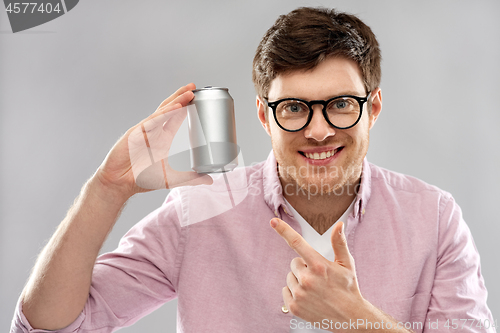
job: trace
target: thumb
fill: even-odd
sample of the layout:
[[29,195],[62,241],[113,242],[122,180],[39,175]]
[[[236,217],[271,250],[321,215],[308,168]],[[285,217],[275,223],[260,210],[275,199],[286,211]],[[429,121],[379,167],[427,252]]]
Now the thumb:
[[166,177],[168,180],[169,188],[173,188],[181,186],[209,185],[213,185],[213,179],[210,175],[206,174],[199,173],[192,171],[177,171],[169,166],[167,166],[167,173]]
[[335,262],[342,266],[343,266],[351,270],[354,269],[354,260],[351,255],[348,249],[347,240],[344,231],[344,223],[340,221],[334,225],[331,235],[331,240],[332,246],[335,256]]

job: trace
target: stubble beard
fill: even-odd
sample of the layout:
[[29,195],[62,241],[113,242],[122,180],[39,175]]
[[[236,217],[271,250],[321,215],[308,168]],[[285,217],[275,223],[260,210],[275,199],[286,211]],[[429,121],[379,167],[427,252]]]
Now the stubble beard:
[[352,152],[343,151],[342,164],[330,166],[299,165],[296,161],[296,156],[289,156],[275,149],[275,143],[272,139],[273,150],[278,164],[278,173],[283,189],[285,195],[307,195],[308,198],[319,196],[324,196],[352,194],[357,194],[359,186],[363,160],[367,152],[369,141],[369,133],[362,139],[361,146],[356,151]]

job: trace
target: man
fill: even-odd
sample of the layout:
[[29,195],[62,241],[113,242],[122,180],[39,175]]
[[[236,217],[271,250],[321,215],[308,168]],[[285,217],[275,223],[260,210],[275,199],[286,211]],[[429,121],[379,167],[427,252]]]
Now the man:
[[245,194],[235,207],[211,215],[225,193],[222,178],[169,172],[167,182],[170,188],[183,184],[201,186],[179,187],[172,191],[163,205],[135,226],[122,240],[117,250],[96,259],[99,250],[125,202],[134,194],[145,191],[136,185],[128,149],[130,135],[147,122],[186,106],[193,97],[193,83],[183,87],[163,102],[154,114],[129,130],[112,149],[101,166],[84,187],[79,197],[40,256],[20,299],[12,332],[29,332],[34,328],[67,332],[109,332],[116,328],[130,325],[168,300],[178,297],[178,330],[184,332],[287,332],[338,331],[445,331],[464,321],[475,325],[460,326],[461,331],[493,331],[491,314],[486,304],[486,291],[479,267],[479,258],[469,231],[451,195],[416,179],[376,167],[366,161],[369,133],[382,109],[379,46],[371,30],[356,17],[326,9],[301,8],[279,18],[262,39],[255,56],[253,78],[257,91],[258,117],[272,141],[273,150],[266,162],[230,173],[231,178],[241,181],[231,188],[232,195]]

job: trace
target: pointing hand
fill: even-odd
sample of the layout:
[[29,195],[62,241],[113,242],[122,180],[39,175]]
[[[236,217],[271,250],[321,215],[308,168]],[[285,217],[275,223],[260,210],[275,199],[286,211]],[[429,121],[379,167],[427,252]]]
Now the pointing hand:
[[287,286],[282,289],[285,306],[295,315],[307,321],[320,323],[325,319],[335,322],[348,322],[363,317],[363,310],[367,309],[369,303],[364,300],[359,289],[355,269],[354,259],[349,252],[343,228],[343,222],[339,222],[333,227],[331,241],[335,256],[335,262],[329,261],[316,251],[304,240],[302,236],[282,220],[275,218],[269,222],[275,230],[300,257],[294,258],[291,263],[291,269],[286,278]]

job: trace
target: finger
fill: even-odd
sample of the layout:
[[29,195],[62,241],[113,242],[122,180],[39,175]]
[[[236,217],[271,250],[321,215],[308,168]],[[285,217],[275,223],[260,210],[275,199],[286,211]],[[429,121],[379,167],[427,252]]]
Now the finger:
[[290,309],[289,305],[293,298],[292,294],[290,290],[287,286],[282,289],[282,293],[283,297],[284,305],[287,311]]
[[[161,118],[167,113],[177,110],[181,109],[183,107],[180,103],[176,103],[174,104],[167,105],[159,109],[158,109],[153,113],[151,114],[140,123],[143,123],[148,122],[151,124],[155,124],[155,127],[159,125],[159,123],[163,120],[162,124],[166,123],[165,122],[164,118]],[[178,111],[181,112],[183,111]]]
[[292,260],[290,265],[291,271],[295,276],[299,282],[300,284],[300,278],[304,271],[307,267],[307,265],[302,257],[297,257]]
[[159,105],[158,109],[168,104],[169,104],[179,96],[183,94],[188,91],[190,91],[196,89],[196,87],[194,83],[189,83],[188,85],[180,87],[175,93],[171,95],[166,99]]
[[345,234],[344,230],[344,226],[343,222],[339,221],[339,222],[335,224],[332,230],[331,236],[331,240],[332,246],[335,256],[335,262],[349,269],[354,269],[354,260],[351,255],[349,251]]
[[168,104],[163,105],[156,110],[154,114],[158,114],[165,113],[167,108],[170,109],[169,106],[173,104],[179,104],[183,107],[188,105],[190,101],[194,98],[194,93],[191,91],[187,91],[182,94],[178,96],[174,99]]
[[321,260],[323,257],[308,244],[299,233],[298,233],[285,222],[277,218],[272,218],[270,223],[273,228],[280,236],[284,238],[288,245],[299,255],[304,259],[306,264],[314,262],[316,260]]
[[[153,155],[155,161],[158,161],[167,157],[172,143],[176,134],[187,115],[187,111],[186,108],[181,108],[179,103],[171,106],[167,106],[169,112],[159,113],[155,113],[151,115],[146,119],[140,125],[144,132],[144,139],[149,141],[148,146],[151,147]],[[169,110],[174,107],[179,106],[178,108]]]
[[287,286],[293,298],[295,298],[294,290],[295,290],[298,288],[300,283],[297,277],[293,272],[289,272],[287,275],[286,280]]

